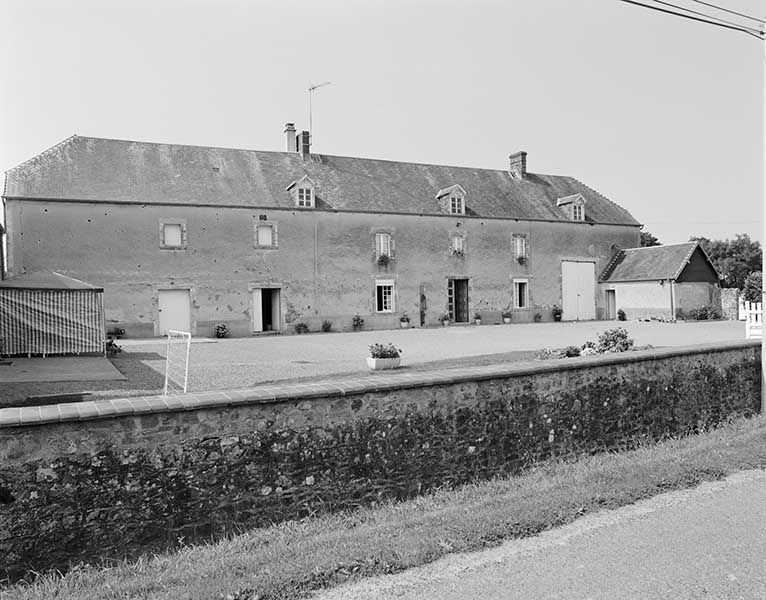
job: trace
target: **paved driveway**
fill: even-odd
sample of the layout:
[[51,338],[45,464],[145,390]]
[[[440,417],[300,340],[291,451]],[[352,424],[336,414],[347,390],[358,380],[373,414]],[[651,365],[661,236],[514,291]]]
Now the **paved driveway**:
[[[571,344],[581,345],[587,340],[596,340],[598,333],[618,325],[627,329],[637,345],[674,346],[744,339],[744,323],[731,321],[677,323],[641,322],[616,323],[595,321],[589,322],[523,324],[480,326],[453,326],[438,328],[259,337],[216,340],[200,338],[193,342],[190,357],[190,390],[220,389],[250,386],[264,381],[365,371],[369,345],[376,342],[391,342],[403,349],[403,365],[472,356],[564,347]],[[165,346],[162,342],[153,340],[122,340],[126,358],[135,353],[157,357],[141,361],[147,366],[164,373]]]

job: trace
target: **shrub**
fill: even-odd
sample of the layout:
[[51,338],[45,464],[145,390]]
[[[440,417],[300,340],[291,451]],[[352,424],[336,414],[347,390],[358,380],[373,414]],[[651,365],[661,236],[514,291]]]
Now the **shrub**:
[[582,346],[582,350],[586,350],[587,349],[595,351],[597,351],[597,347],[595,343],[592,341],[586,341]]
[[448,313],[444,313],[439,317],[439,321],[442,322],[446,321],[450,321],[450,317]]
[[581,349],[577,346],[572,345],[565,348],[563,352],[566,357],[576,357],[581,355]]
[[377,263],[379,266],[386,267],[388,266],[391,260],[389,256],[385,254],[381,254],[377,259]]
[[563,311],[562,310],[558,305],[553,305],[552,309],[552,313],[554,321],[561,321]]
[[560,350],[554,349],[543,349],[538,352],[536,359],[539,360],[547,360],[552,359],[563,358],[564,354]]
[[356,314],[352,319],[352,327],[354,331],[361,329],[364,325],[364,319],[358,314]]
[[619,327],[601,333],[598,337],[597,350],[599,353],[614,352],[624,352],[633,348],[634,340],[628,337],[628,332],[623,328]]
[[324,332],[330,332],[332,328],[333,323],[329,320],[323,320],[321,324],[321,331]]
[[619,321],[626,321],[626,314],[624,310],[622,309],[618,309],[617,313],[617,317]]
[[590,356],[598,354],[598,352],[595,347],[586,347],[588,348],[583,348],[580,353],[581,356]]
[[511,319],[512,317],[512,311],[509,309],[505,309],[507,310],[503,310],[501,313],[502,318],[506,319]]
[[538,323],[541,322],[542,318],[542,314],[540,312],[536,312],[538,313],[535,313],[533,318],[534,322]]
[[720,319],[720,312],[715,308],[711,306],[704,306],[697,309],[693,309],[689,311],[688,315],[689,319],[698,320]]
[[370,352],[372,358],[399,358],[402,350],[397,348],[391,343],[386,344],[376,343],[369,346]]
[[108,357],[112,357],[122,352],[122,348],[111,338],[106,341],[105,346],[105,350]]
[[294,325],[294,330],[297,334],[301,334],[308,333],[309,331],[309,325],[304,322],[299,322]]
[[757,271],[755,272],[751,272],[747,277],[744,284],[742,295],[744,300],[748,302],[759,303],[763,302],[762,281],[762,271]]
[[473,316],[474,320],[481,320],[482,317],[481,316],[479,312],[475,312]]
[[214,333],[216,338],[223,338],[228,337],[229,333],[230,333],[226,324],[222,323],[217,323],[214,328]]

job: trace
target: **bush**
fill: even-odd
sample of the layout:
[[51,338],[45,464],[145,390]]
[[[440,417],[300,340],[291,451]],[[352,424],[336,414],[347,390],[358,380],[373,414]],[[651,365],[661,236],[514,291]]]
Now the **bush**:
[[294,330],[297,334],[301,334],[308,333],[309,329],[308,325],[304,322],[299,322],[294,325]]
[[224,338],[228,337],[229,333],[228,327],[223,323],[217,323],[214,328],[214,333],[216,338]]
[[628,337],[628,332],[623,328],[620,327],[600,333],[598,337],[597,350],[599,353],[614,352],[624,352],[632,349],[634,343],[633,339]]
[[369,346],[370,352],[372,358],[399,358],[402,350],[396,348],[393,343],[386,344],[376,343]]
[[105,350],[108,357],[112,357],[122,352],[122,348],[111,338],[106,341],[105,346]]
[[581,349],[577,346],[572,345],[565,348],[563,352],[566,357],[576,357],[581,355]]
[[626,314],[624,310],[622,309],[618,309],[617,313],[617,317],[619,321],[626,321]]
[[324,332],[330,332],[332,328],[333,323],[329,320],[323,320],[321,324],[321,331]]
[[720,319],[720,312],[715,308],[711,306],[704,306],[698,309],[693,309],[688,312],[688,319],[699,320]]
[[746,278],[742,294],[744,300],[748,302],[759,303],[763,302],[762,281],[762,271],[757,271],[749,274]]
[[356,314],[352,319],[352,327],[354,331],[361,329],[364,325],[364,319],[358,314]]
[[555,349],[543,349],[538,352],[536,359],[539,360],[547,360],[561,358],[565,356],[562,351]]
[[534,322],[538,323],[541,322],[542,318],[542,314],[540,312],[536,312],[538,313],[535,313],[533,318]]

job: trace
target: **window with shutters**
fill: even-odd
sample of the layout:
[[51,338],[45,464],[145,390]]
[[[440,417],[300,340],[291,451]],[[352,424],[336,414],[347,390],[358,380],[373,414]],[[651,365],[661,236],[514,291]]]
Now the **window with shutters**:
[[394,312],[394,280],[377,280],[375,284],[375,312],[386,313]]
[[254,245],[256,248],[267,249],[274,249],[278,247],[277,230],[277,225],[275,222],[265,221],[259,221],[255,224],[254,241]]
[[519,234],[512,234],[512,242],[513,256],[518,262],[522,263],[526,260],[528,252],[527,239],[525,235]]
[[161,219],[159,224],[160,244],[160,249],[169,249],[174,250],[185,249],[187,245],[186,223],[185,220]]
[[457,234],[453,234],[451,237],[451,242],[450,247],[451,253],[457,256],[464,256],[466,252],[465,236]]

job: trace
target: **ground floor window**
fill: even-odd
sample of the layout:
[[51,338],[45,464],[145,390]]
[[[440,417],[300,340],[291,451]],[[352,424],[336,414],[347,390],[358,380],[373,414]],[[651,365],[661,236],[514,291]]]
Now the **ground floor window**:
[[377,280],[375,287],[375,312],[394,312],[394,280]]
[[514,306],[516,308],[528,308],[528,280],[513,280]]

